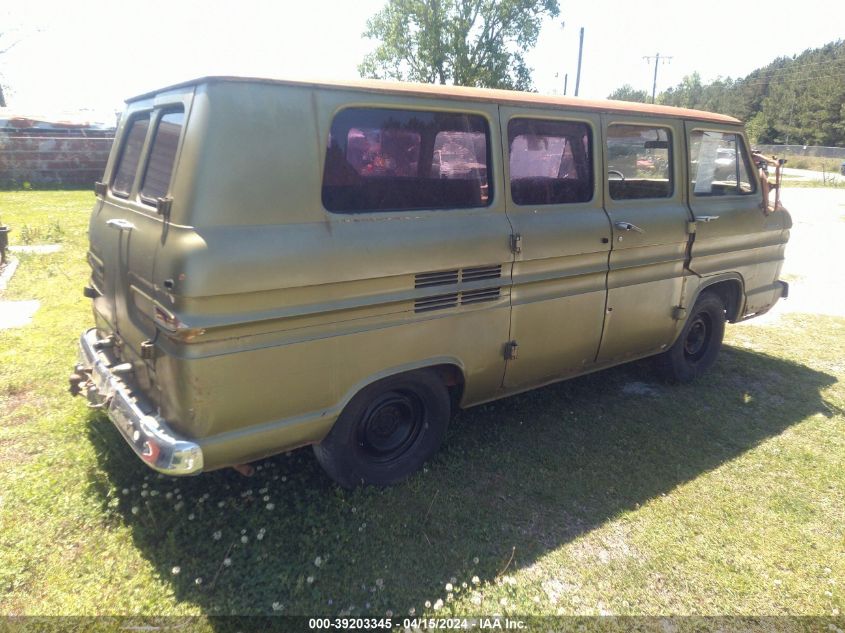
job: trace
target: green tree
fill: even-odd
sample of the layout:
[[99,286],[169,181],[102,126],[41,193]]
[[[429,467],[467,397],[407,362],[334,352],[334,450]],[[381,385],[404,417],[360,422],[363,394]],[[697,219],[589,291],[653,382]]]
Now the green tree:
[[622,101],[646,103],[649,97],[647,91],[634,89],[630,84],[625,84],[613,91],[607,98],[610,100],[618,100]]
[[536,44],[543,17],[556,17],[559,13],[558,0],[389,0],[384,8],[369,19],[364,36],[380,42],[375,50],[367,55],[357,69],[362,77],[470,86],[527,90],[532,88],[531,71],[523,55]]

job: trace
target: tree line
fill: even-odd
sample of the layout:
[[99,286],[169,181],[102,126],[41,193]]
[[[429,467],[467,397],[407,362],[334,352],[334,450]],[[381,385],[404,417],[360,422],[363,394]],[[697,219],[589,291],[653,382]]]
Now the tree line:
[[[681,82],[658,95],[655,101],[659,104],[699,109],[730,115],[746,121],[748,134],[753,143],[782,143],[833,146],[845,146],[845,41],[838,40],[814,49],[809,49],[796,56],[778,58],[766,66],[738,79],[719,78],[708,84],[702,83],[700,75],[696,72],[684,77]],[[637,90],[626,84],[609,95],[608,99],[647,102],[651,99],[645,90]]]

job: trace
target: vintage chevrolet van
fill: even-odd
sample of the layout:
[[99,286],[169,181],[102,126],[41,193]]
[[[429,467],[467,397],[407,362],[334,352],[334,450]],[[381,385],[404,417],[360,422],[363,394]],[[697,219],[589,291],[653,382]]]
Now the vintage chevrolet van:
[[92,300],[95,326],[81,336],[81,360],[71,378],[71,389],[104,409],[138,456],[159,472],[182,475],[232,466],[246,472],[248,462],[310,443],[329,475],[344,486],[396,483],[418,468],[439,447],[452,411],[651,355],[671,380],[690,381],[714,363],[726,324],[764,313],[788,292],[779,276],[791,225],[789,213],[765,200],[740,121],[723,115],[666,107],[455,87],[371,82],[329,84],[210,76],[129,99],[91,216],[88,295]]

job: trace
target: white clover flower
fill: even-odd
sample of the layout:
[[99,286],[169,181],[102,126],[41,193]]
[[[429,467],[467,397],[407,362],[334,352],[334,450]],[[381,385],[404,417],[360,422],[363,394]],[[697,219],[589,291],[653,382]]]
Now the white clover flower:
[[223,559],[223,565],[227,567],[231,566],[232,562],[231,558],[227,557]]
[[171,492],[167,492],[169,493],[166,493],[165,497],[167,500],[171,500],[173,497],[173,493]]
[[478,576],[477,575],[472,577],[471,582],[476,585],[480,583],[480,580]]
[[200,585],[204,582],[203,581],[202,577],[196,577],[194,583],[199,586]]
[[457,580],[454,576],[450,578],[450,583],[454,585],[455,584],[457,583]]
[[393,611],[391,610],[387,610],[385,614],[387,618],[388,617],[389,618],[393,616]]
[[353,513],[357,513],[357,508],[353,506],[351,509],[352,514]]
[[314,576],[309,575],[306,580],[308,584],[313,584],[314,580],[315,580]]
[[248,543],[249,539],[248,537],[244,535],[245,536],[241,536],[241,543],[245,544]]
[[452,583],[450,582],[445,584],[445,590],[448,592],[452,592],[454,588]]
[[268,492],[268,488],[266,487],[259,489],[259,494],[265,494]]
[[175,566],[171,569],[171,573],[174,575],[178,575],[181,571],[181,567],[177,566]]
[[147,483],[143,483],[141,487],[143,488],[141,489],[145,489],[148,488],[148,484]]
[[188,520],[194,520],[195,516],[193,513],[192,513],[187,516]]
[[443,606],[443,602],[440,598],[434,603],[433,608],[435,610],[440,610]]
[[482,600],[482,598],[480,594],[476,592],[472,594],[471,600],[472,604],[477,606],[481,604]]
[[142,497],[146,498],[148,495],[149,494],[147,490],[142,490],[141,493],[141,497]]
[[478,557],[474,557],[473,562],[474,564],[478,564],[479,563],[479,559]]
[[314,564],[316,567],[320,567],[322,563],[322,558],[319,556],[317,556],[314,561]]
[[263,501],[268,502],[270,500],[270,496],[268,495],[264,495],[263,497]]
[[219,501],[217,505],[219,508],[223,508],[225,504],[225,501],[221,501],[223,500]]
[[264,532],[263,531],[259,531],[256,535],[256,539],[260,541],[263,540],[264,536]]
[[267,503],[266,506],[266,508],[268,511],[272,511],[275,507],[276,506],[272,503]]
[[222,537],[222,531],[218,531],[220,530],[213,532],[213,536],[212,534],[214,540],[220,540]]
[[139,512],[139,507],[137,506],[133,506],[131,509],[131,511],[133,515],[137,515]]
[[123,488],[122,490],[122,494],[124,495],[128,495],[129,493],[129,489],[127,488]]
[[431,602],[427,600],[425,603],[425,607],[427,608],[431,608]]
[[157,496],[159,495],[159,491],[155,490],[151,490],[150,492],[150,496],[153,497]]
[[384,583],[383,579],[379,578],[374,581],[379,589],[383,588],[384,584]]
[[282,609],[283,607],[283,605],[279,602],[273,602],[272,607],[272,608],[274,611],[278,611]]
[[410,607],[412,608],[409,608],[408,613],[409,616],[414,616],[416,612],[415,608],[414,607]]
[[184,502],[178,501],[174,506],[174,510],[178,511],[182,509],[184,506]]
[[287,477],[286,476],[282,476],[281,479],[282,482],[286,482],[287,481]]
[[506,606],[507,604],[507,599],[503,597],[499,600],[499,604],[502,606]]
[[463,589],[467,589],[468,588],[468,584],[466,582],[462,582],[461,585],[461,586]]

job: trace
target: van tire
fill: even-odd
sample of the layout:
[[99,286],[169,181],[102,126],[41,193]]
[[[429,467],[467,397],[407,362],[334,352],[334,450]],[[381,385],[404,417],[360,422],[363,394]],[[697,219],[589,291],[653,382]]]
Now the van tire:
[[400,482],[421,467],[437,450],[444,439],[450,415],[451,405],[449,391],[434,371],[423,370],[389,377],[367,386],[352,398],[322,442],[313,447],[318,462],[332,479],[345,488],[351,489],[359,485],[387,486]]
[[726,318],[724,303],[719,296],[711,292],[703,292],[697,300],[679,336],[671,348],[657,357],[656,362],[658,370],[666,381],[676,383],[687,383],[694,380],[712,366],[716,359],[723,340]]

